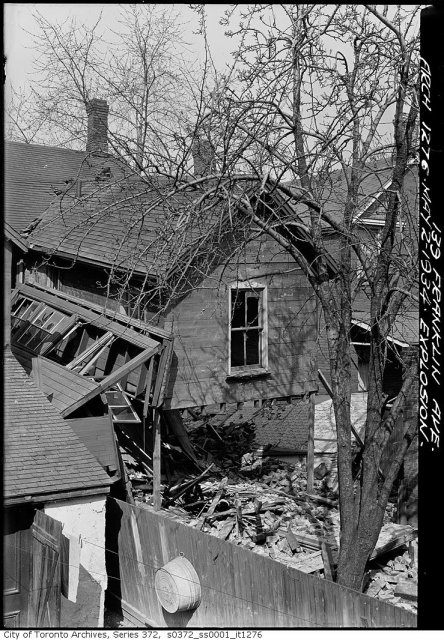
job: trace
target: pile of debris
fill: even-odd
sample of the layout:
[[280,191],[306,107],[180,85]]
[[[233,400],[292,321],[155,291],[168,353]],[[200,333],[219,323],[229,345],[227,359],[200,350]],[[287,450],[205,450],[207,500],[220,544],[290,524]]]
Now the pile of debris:
[[[296,457],[291,463],[274,455],[274,448],[259,446],[255,440],[254,422],[250,420],[237,424],[227,422],[220,424],[200,418],[194,423],[195,428],[186,433],[179,431],[176,424],[171,439],[162,443],[163,482],[162,487],[162,506],[174,519],[259,554],[266,555],[290,567],[331,580],[335,579],[339,541],[339,517],[338,502],[322,480],[315,478],[313,493],[307,493],[306,468],[305,459]],[[416,556],[408,549],[417,533],[412,527],[393,524],[394,505],[389,503],[380,536],[366,575],[365,593],[415,611]],[[136,503],[151,508],[152,498],[152,476],[148,458],[143,462],[140,457],[126,451],[124,455]]]
[[[289,465],[284,462],[265,458],[262,462],[262,475],[254,479],[242,477],[240,472],[237,478],[219,475],[212,464],[200,474],[170,487],[165,486],[163,505],[174,519],[259,554],[265,555],[290,567],[334,581],[338,554],[339,528],[339,514],[337,502],[320,495],[306,493],[306,473],[304,464]],[[411,527],[392,524],[390,504],[366,579],[366,593],[416,612],[416,603],[413,597],[417,566],[411,562],[407,547],[416,536],[416,531]],[[315,490],[320,493],[321,482],[315,482]]]
[[367,585],[365,591],[367,595],[381,599],[416,613],[417,609],[418,587],[417,540],[413,540],[409,545],[407,550],[392,557],[384,563],[377,561],[371,562],[371,568],[367,575]]

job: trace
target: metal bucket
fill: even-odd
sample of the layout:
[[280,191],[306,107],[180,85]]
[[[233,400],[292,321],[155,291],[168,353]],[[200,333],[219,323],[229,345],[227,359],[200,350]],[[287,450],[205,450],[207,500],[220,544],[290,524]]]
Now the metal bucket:
[[194,609],[198,607],[201,601],[201,587],[199,578],[192,564],[182,555],[180,555],[169,562],[157,571],[155,575],[155,589],[157,597],[161,605],[167,612],[172,613]]

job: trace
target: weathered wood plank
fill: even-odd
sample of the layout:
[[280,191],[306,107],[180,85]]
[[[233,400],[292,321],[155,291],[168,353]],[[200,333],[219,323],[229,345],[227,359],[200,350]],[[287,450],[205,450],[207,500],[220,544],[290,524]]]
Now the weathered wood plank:
[[99,385],[101,393],[117,382],[129,372],[137,368],[160,350],[161,346],[159,345],[153,348],[146,349],[133,358],[127,363],[112,372],[101,381]]
[[[130,534],[128,523],[132,506],[115,500],[120,507],[122,514],[119,536],[121,589],[123,599],[148,619],[156,620],[159,627],[172,626],[179,629],[187,626],[225,628],[234,624],[239,628],[290,627],[322,628],[335,627],[348,627],[361,628],[364,620],[369,620],[369,626],[384,627],[416,626],[416,616],[410,613],[323,579],[308,575],[270,559],[172,520],[163,512],[154,512],[149,506],[137,507],[137,522],[145,563],[153,567],[152,574],[149,570],[143,584],[138,584],[132,554],[136,553],[132,543],[127,545],[123,539]],[[201,606],[187,614],[166,614],[159,605],[153,588],[154,570],[181,553],[192,563],[201,581],[203,598]]]

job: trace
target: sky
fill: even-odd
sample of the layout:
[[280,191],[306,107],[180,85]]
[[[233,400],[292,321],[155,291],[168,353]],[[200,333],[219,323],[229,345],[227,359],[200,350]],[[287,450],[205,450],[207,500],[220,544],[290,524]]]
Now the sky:
[[[4,3],[4,45],[7,58],[6,69],[7,82],[11,81],[15,87],[25,86],[31,76],[34,54],[31,47],[32,39],[29,33],[37,32],[36,23],[33,14],[37,11],[52,21],[62,22],[70,18],[74,17],[88,25],[93,25],[103,9],[103,25],[112,26],[119,14],[119,5],[114,3]],[[230,52],[233,48],[233,43],[224,36],[224,28],[218,24],[226,5],[220,4],[207,4],[206,8],[208,33],[214,61],[217,67],[221,68],[230,61]],[[192,33],[197,27],[197,20],[194,13],[187,4],[182,3],[173,5],[180,12],[183,22],[188,24],[186,31],[187,38],[198,56],[203,56],[202,38]]]

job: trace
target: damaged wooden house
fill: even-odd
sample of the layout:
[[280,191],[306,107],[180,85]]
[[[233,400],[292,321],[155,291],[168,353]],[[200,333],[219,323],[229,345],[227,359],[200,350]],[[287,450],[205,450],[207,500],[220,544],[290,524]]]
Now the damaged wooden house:
[[[85,152],[73,152],[61,167],[57,149],[16,144],[6,177],[7,193],[18,188],[19,156],[39,173],[41,153],[47,154],[45,165],[55,176],[45,176],[44,205],[32,200],[26,181],[21,181],[26,198],[10,197],[10,272],[13,291],[7,315],[11,318],[11,357],[40,397],[93,456],[107,479],[110,497],[107,502],[108,595],[117,598],[126,624],[176,627],[214,622],[229,626],[234,610],[245,625],[315,626],[319,621],[360,624],[365,616],[369,626],[413,626],[415,616],[404,617],[391,604],[374,601],[333,584],[333,553],[337,552],[339,529],[335,500],[307,494],[306,467],[295,465],[292,471],[277,468],[260,487],[231,481],[230,454],[254,467],[264,451],[287,459],[313,457],[313,435],[316,409],[326,403],[317,401],[323,365],[320,355],[324,330],[315,296],[304,273],[279,244],[252,226],[233,225],[216,191],[209,202],[198,185],[174,190],[164,178],[136,175],[107,152],[107,104],[93,99],[88,106],[88,144]],[[193,611],[175,611],[155,588],[170,561],[181,556],[184,547],[202,582],[201,606]],[[411,541],[416,533],[409,528],[394,531],[378,543],[377,556]],[[195,488],[191,527],[175,521],[174,502]],[[264,185],[266,207],[287,217],[295,214],[285,197]],[[290,235],[316,269],[315,253],[307,237],[296,229]],[[194,163],[196,178],[207,171],[205,148],[194,145]],[[211,440],[221,452],[217,481],[208,481],[215,459],[206,443]],[[355,390],[362,392],[366,364],[356,354]],[[185,482],[176,475],[185,462],[193,467],[194,477]],[[254,590],[255,608],[245,607],[245,589]],[[357,318],[356,346],[365,340],[358,332],[365,319]],[[329,278],[337,272],[333,258],[328,265]],[[333,597],[335,616],[323,604]],[[224,595],[211,587],[220,583],[227,585]],[[264,574],[274,576],[264,591]],[[170,510],[154,514],[162,505]],[[189,437],[201,431],[202,438]]]
[[[210,223],[207,209],[198,210],[193,227],[182,224],[201,195],[199,189],[182,190],[165,200],[165,183],[160,179],[128,175],[128,169],[107,154],[106,126],[98,126],[108,116],[105,102],[93,99],[89,107],[88,142],[89,176],[67,180],[65,189],[26,234],[30,249],[20,269],[13,305],[14,347],[22,362],[43,382],[61,375],[75,383],[80,377],[85,392],[81,398],[62,398],[55,391],[53,397],[65,417],[85,418],[89,411],[97,411],[105,393],[108,405],[113,393],[124,392],[133,404],[161,406],[169,430],[181,435],[180,412],[186,409],[228,416],[248,408],[260,412],[263,404],[284,403],[287,419],[284,426],[278,420],[264,419],[256,435],[259,444],[276,446],[296,455],[306,455],[309,425],[313,420],[313,395],[319,387],[314,362],[317,335],[316,300],[303,273],[277,243],[254,230],[232,230],[229,224]],[[56,335],[51,345],[32,337],[23,324],[31,312],[38,325],[41,312],[46,323],[47,308],[58,311],[54,318],[63,330],[51,329]],[[154,394],[154,386],[145,403],[141,370],[150,371],[149,359],[154,361],[152,385],[163,377],[158,364],[169,347],[161,366],[168,362],[168,376]],[[287,207],[285,199],[270,195],[270,206]],[[35,366],[23,353],[23,349],[39,351]],[[202,171],[202,165],[196,157],[195,171]],[[221,213],[218,201],[212,210]]]
[[[165,198],[169,184],[159,178],[136,176],[108,153],[107,128],[108,107],[104,101],[92,100],[88,106],[88,140],[86,153],[74,152],[78,167],[70,167],[62,186],[56,186],[56,199],[25,232],[30,249],[18,267],[17,280],[33,288],[72,302],[99,314],[104,308],[108,318],[162,343],[174,338],[162,395],[163,429],[183,435],[180,412],[188,409],[195,413],[216,416],[219,422],[256,420],[256,443],[296,455],[307,453],[309,429],[315,421],[314,401],[321,425],[327,420],[330,434],[317,433],[318,463],[324,454],[336,448],[328,396],[321,397],[328,379],[324,327],[315,296],[301,270],[277,243],[256,231],[230,228],[229,219],[218,225],[220,209],[218,201],[200,211],[196,204],[202,194],[199,188],[177,191]],[[365,414],[365,389],[368,334],[368,300],[364,294],[358,295],[352,329],[355,352],[354,399],[358,413]],[[383,166],[375,184],[374,176],[362,182],[364,204],[359,223],[363,238],[377,235],[382,219],[380,195],[386,187]],[[106,342],[105,327],[89,339],[98,341],[96,348],[88,342],[85,352],[91,356],[91,369],[65,362],[67,370],[102,386],[100,365],[111,352],[111,361],[122,340]],[[329,201],[332,213],[340,210],[344,187],[332,175]],[[194,147],[195,176],[204,175],[209,165],[209,156]],[[286,215],[292,208],[276,190],[269,197],[270,207]],[[73,330],[66,353],[75,361],[82,354],[77,344],[81,331]],[[81,412],[89,411],[104,395],[96,389]],[[152,440],[143,429],[133,429],[140,447]],[[142,404],[140,389],[125,390],[127,400]],[[412,340],[393,336],[393,343],[404,349]],[[152,392],[144,409],[135,411],[150,426],[146,415]],[[268,406],[279,403],[279,420],[271,414]],[[394,358],[394,375],[386,378],[401,380],[401,373]],[[310,244],[299,238],[305,252],[310,258]],[[195,220],[194,226],[186,224],[192,210]],[[116,382],[108,393],[120,391]],[[331,237],[332,255],[337,240]],[[57,348],[49,358],[59,358]],[[331,274],[336,270],[332,259]]]

